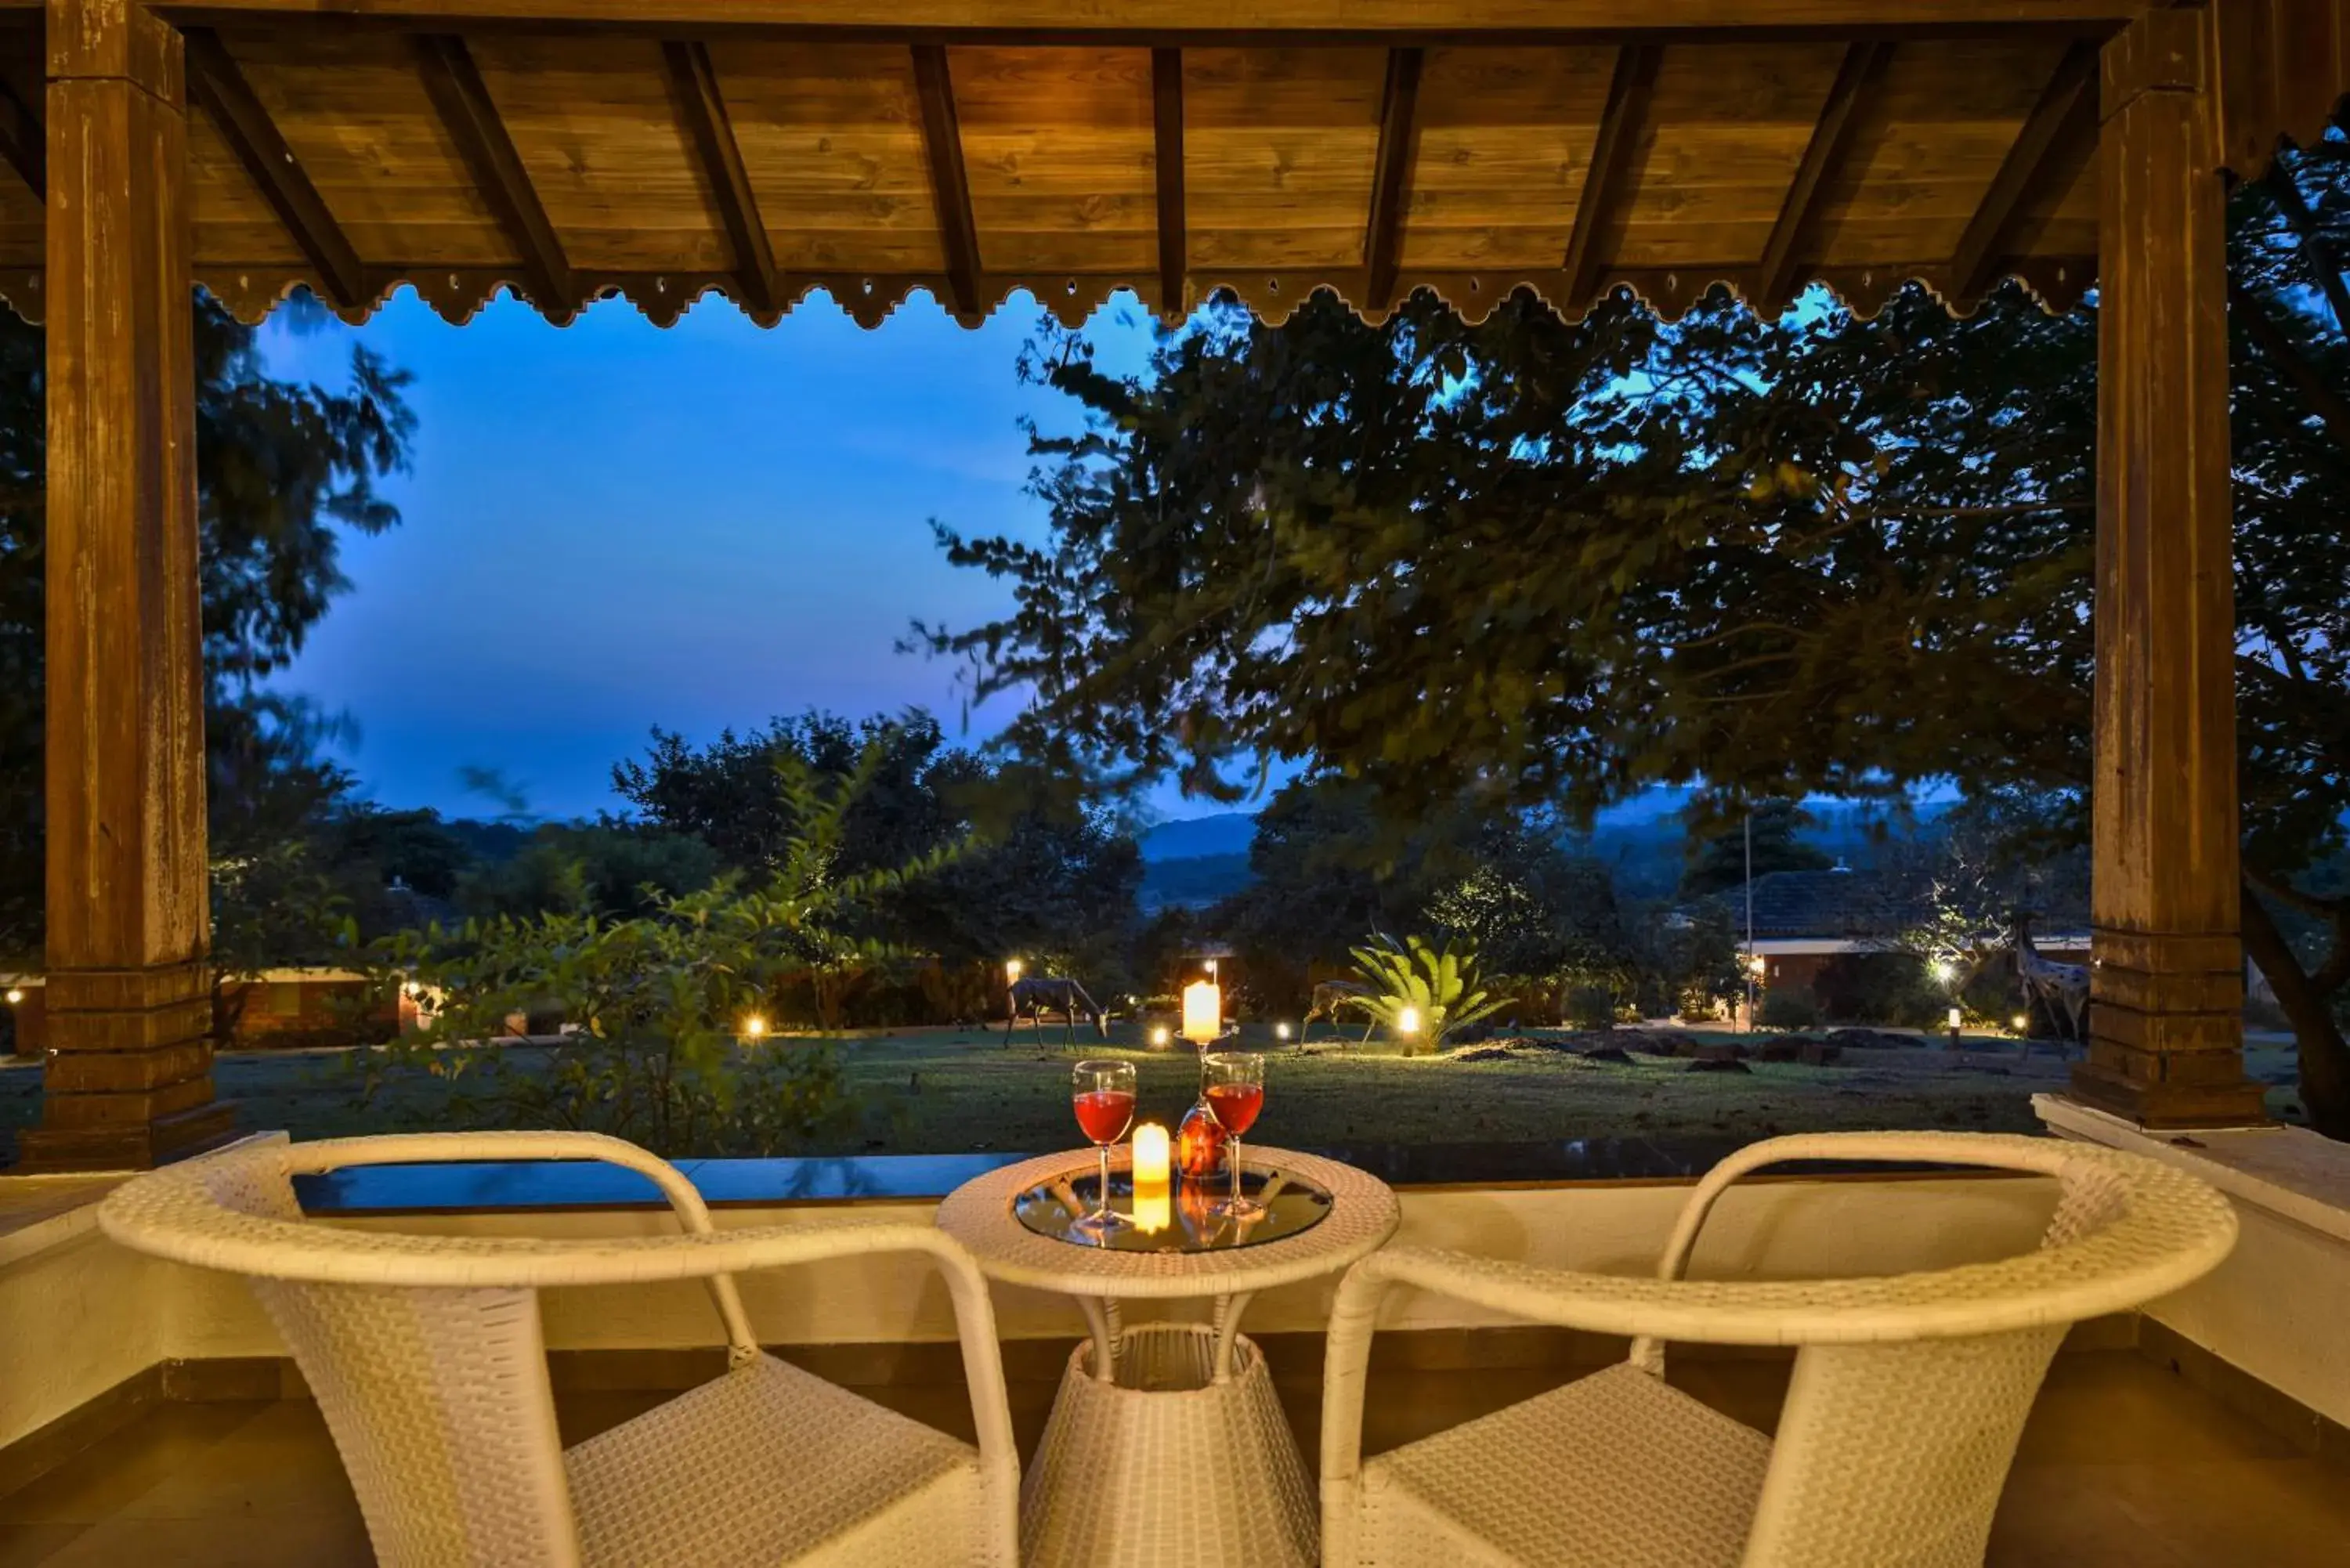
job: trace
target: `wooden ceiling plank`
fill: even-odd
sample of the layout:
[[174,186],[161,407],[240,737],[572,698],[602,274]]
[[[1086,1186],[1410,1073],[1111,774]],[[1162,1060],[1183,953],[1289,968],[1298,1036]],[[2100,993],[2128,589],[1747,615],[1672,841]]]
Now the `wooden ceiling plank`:
[[982,314],[978,283],[978,245],[949,64],[943,45],[915,45],[912,53],[922,123],[953,313],[969,318]]
[[1181,51],[1177,48],[1155,48],[1152,53],[1158,255],[1162,318],[1178,321],[1188,314],[1188,246]]
[[305,256],[318,272],[321,289],[337,308],[353,308],[366,302],[365,274],[354,247],[218,35],[206,28],[189,28],[183,33],[188,90],[219,129],[221,136]]
[[1570,311],[1582,308],[1596,290],[1605,261],[1599,251],[1600,237],[1622,199],[1627,174],[1647,115],[1662,54],[1660,46],[1633,43],[1619,49],[1563,264],[1566,295],[1560,304]]
[[1858,110],[1892,53],[1891,44],[1866,40],[1849,45],[1765,247],[1756,275],[1754,304],[1764,311],[1783,308],[1794,287],[1801,244],[1824,187],[1831,182],[1849,147],[1849,133]]
[[1365,250],[1367,278],[1366,310],[1376,313],[1387,310],[1392,300],[1399,265],[1418,96],[1424,63],[1424,51],[1415,47],[1389,50],[1375,166],[1375,175]]
[[2095,42],[2082,41],[2068,47],[2050,81],[2039,98],[1961,235],[1950,267],[1950,288],[1953,300],[1977,299],[1994,281],[2007,255],[2007,242],[2019,214],[2054,169],[2072,167],[2063,153],[2085,129],[2094,135],[2100,51]]
[[783,291],[772,244],[750,181],[707,46],[698,41],[670,41],[663,45],[664,57],[685,130],[700,158],[712,195],[733,248],[744,302],[755,315],[770,315],[782,309]]
[[563,247],[464,40],[450,34],[420,35],[417,47],[428,90],[453,142],[484,199],[516,249],[541,312],[553,317],[577,306],[572,271]]

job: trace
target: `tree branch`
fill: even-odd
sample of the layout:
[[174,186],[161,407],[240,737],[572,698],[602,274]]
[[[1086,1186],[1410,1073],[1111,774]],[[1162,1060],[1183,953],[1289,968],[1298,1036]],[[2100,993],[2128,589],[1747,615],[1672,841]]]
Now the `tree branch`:
[[2230,302],[2232,313],[2243,321],[2251,341],[2299,393],[2307,406],[2324,424],[2336,441],[2350,448],[2350,400],[2330,386],[2289,336],[2271,317],[2262,303],[2240,283],[2230,279]]
[[2337,332],[2350,336],[2350,286],[2345,286],[2344,277],[2291,171],[2299,160],[2280,151],[2262,186],[2297,236],[2303,256],[2325,296]]

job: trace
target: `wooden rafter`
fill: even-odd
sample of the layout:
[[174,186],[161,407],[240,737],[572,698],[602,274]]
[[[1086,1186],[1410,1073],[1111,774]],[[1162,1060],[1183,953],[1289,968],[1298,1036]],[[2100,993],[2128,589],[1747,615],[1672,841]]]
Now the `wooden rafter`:
[[982,311],[978,283],[978,245],[948,58],[944,46],[918,44],[911,47],[927,159],[930,168],[952,307],[957,316],[974,317]]
[[1849,45],[1770,235],[1758,268],[1752,297],[1758,307],[1767,310],[1782,307],[1795,286],[1800,247],[1822,192],[1839,166],[1849,146],[1849,133],[1857,111],[1891,54],[1892,45],[1866,40]]
[[1619,49],[1562,267],[1565,279],[1564,303],[1573,309],[1586,302],[1597,288],[1604,260],[1599,249],[1601,234],[1612,220],[1648,107],[1663,50],[1656,45],[1630,44]]
[[42,118],[8,80],[0,79],[0,158],[18,175],[36,200],[46,202],[46,132]]
[[1399,264],[1418,94],[1425,54],[1415,47],[1389,50],[1365,253],[1367,279],[1366,309],[1375,312],[1386,310],[1392,300]]
[[1181,50],[1174,48],[1153,49],[1154,158],[1156,177],[1157,230],[1161,317],[1172,321],[1188,314],[1188,250]]
[[543,311],[555,315],[577,304],[571,269],[559,240],[465,43],[452,35],[421,35],[417,42],[427,87],[445,126],[481,192],[521,257],[527,281]]
[[699,41],[671,41],[664,44],[664,56],[681,119],[701,160],[713,200],[733,246],[743,302],[756,315],[779,312],[783,304],[781,282],[770,237],[750,182],[707,47]]
[[222,132],[223,139],[317,273],[324,295],[338,307],[349,308],[366,302],[365,276],[357,252],[217,34],[204,28],[189,28],[183,33],[187,88]]
[[1952,298],[1977,298],[1995,282],[2018,216],[2032,196],[2056,170],[2073,167],[2064,153],[2095,132],[2100,49],[2095,43],[2085,41],[2070,46],[2028,117],[1962,234],[1950,266],[1950,287]]

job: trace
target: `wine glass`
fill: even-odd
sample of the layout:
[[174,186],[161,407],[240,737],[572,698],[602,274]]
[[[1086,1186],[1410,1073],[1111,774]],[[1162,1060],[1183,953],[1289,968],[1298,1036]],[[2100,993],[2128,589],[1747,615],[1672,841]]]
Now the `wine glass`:
[[1206,1100],[1211,1115],[1231,1138],[1227,1153],[1232,1179],[1231,1197],[1214,1210],[1235,1220],[1251,1221],[1262,1219],[1267,1211],[1263,1205],[1244,1196],[1242,1184],[1242,1138],[1258,1118],[1264,1099],[1264,1057],[1256,1052],[1210,1053],[1202,1057]]
[[1097,1148],[1099,1158],[1098,1207],[1072,1224],[1072,1231],[1085,1237],[1101,1238],[1129,1221],[1110,1209],[1109,1148],[1124,1136],[1133,1118],[1136,1099],[1136,1073],[1133,1063],[1097,1058],[1077,1063],[1072,1073],[1073,1108],[1080,1127]]

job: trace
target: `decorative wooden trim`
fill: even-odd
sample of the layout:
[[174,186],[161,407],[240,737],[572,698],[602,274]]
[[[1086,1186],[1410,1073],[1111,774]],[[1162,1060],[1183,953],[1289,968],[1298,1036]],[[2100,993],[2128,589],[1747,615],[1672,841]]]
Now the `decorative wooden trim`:
[[699,41],[669,41],[662,49],[681,119],[698,153],[713,199],[734,251],[745,308],[762,319],[775,317],[781,310],[782,288],[771,241],[748,176],[707,47]]
[[207,28],[190,28],[183,33],[190,94],[217,125],[226,143],[323,281],[326,296],[338,307],[357,304],[365,287],[361,265],[353,246],[217,35]]
[[0,80],[0,159],[15,171],[36,199],[47,202],[46,154],[46,130],[40,117],[5,80]]
[[1423,51],[1414,47],[1389,50],[1365,251],[1367,283],[1367,310],[1376,313],[1388,311],[1392,305],[1406,207],[1417,98],[1424,60]]
[[1891,56],[1893,45],[1866,40],[1849,45],[1758,265],[1754,297],[1763,311],[1783,308],[1794,291],[1798,252],[1824,186],[1838,169],[1849,146],[1848,135],[1857,111]]
[[[1269,325],[1278,325],[1317,294],[1328,294],[1375,322],[1387,313],[1367,311],[1368,279],[1361,270],[1243,272],[1209,265],[1186,273],[1187,296],[1195,303],[1228,288]],[[1399,269],[1396,285],[1399,297],[1427,289],[1473,325],[1523,290],[1565,317],[1579,317],[1592,303],[1588,296],[1568,309],[1563,274],[1551,267],[1500,270]],[[526,283],[519,265],[488,267],[370,269],[362,304],[337,314],[354,326],[365,322],[400,288],[411,287],[443,319],[462,325],[494,298],[499,289]],[[941,274],[795,272],[787,278],[778,312],[786,315],[820,290],[861,327],[875,327],[920,293],[969,322],[953,306],[950,283]],[[657,326],[668,327],[712,295],[748,309],[739,276],[724,272],[661,273],[575,272],[573,309],[609,298],[625,298]],[[1064,325],[1081,327],[1118,290],[1150,291],[1154,273],[1080,275],[984,274],[975,280],[983,317],[1024,289]],[[1820,285],[1837,304],[1864,318],[1874,317],[1899,290],[1915,283],[1943,306],[1963,315],[1939,265],[1915,264],[1801,269],[1803,281]],[[1625,287],[1663,319],[1677,320],[1716,286],[1753,300],[1748,270],[1741,267],[1611,269],[1600,275],[1603,287]],[[312,281],[300,265],[266,264],[247,267],[216,265],[201,270],[196,279],[242,322],[258,325],[296,287]],[[2096,279],[2095,257],[2056,256],[2019,259],[2008,271],[2045,310],[2059,315],[2074,307]],[[30,320],[39,314],[41,273],[0,274],[0,296]]]
[[1562,267],[1566,286],[1559,297],[1562,308],[1575,312],[1586,308],[1595,295],[1605,261],[1598,251],[1601,230],[1610,222],[1648,110],[1663,50],[1656,45],[1634,44],[1619,49]]
[[917,45],[911,50],[920,107],[924,141],[931,174],[945,265],[956,316],[968,318],[983,314],[978,283],[979,252],[949,64],[944,46]]
[[1178,322],[1189,314],[1187,212],[1183,101],[1182,50],[1162,47],[1153,49],[1154,163],[1156,175],[1158,246],[1161,318]]
[[2063,155],[2095,134],[2100,50],[2094,43],[2076,43],[2065,52],[1962,234],[1949,268],[1954,292],[1960,298],[1975,299],[1997,280],[1997,270],[2020,210],[2048,176],[2069,162]]
[[450,34],[421,35],[416,43],[429,94],[483,195],[521,257],[530,288],[543,313],[555,319],[567,319],[578,306],[572,272],[560,242],[464,41]]

